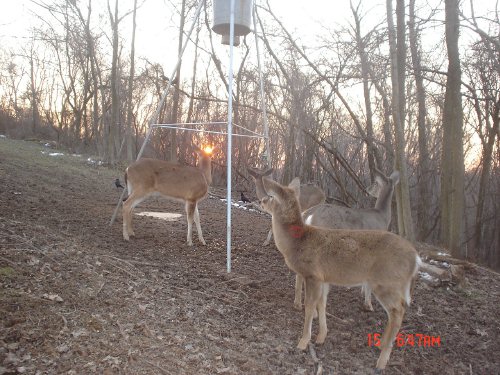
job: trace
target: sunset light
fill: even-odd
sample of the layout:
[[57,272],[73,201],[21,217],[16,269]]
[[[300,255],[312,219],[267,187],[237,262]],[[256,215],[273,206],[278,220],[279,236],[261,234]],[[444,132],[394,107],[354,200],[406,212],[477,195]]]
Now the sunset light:
[[205,146],[203,149],[203,151],[207,154],[211,155],[214,149],[214,147],[210,146]]

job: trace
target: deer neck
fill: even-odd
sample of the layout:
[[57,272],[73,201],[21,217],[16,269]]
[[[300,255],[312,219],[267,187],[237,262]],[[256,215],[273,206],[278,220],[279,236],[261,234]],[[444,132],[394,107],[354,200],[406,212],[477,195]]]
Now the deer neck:
[[207,182],[207,185],[211,185],[212,183],[212,178],[211,163],[211,159],[206,158],[202,158],[199,166]]
[[391,218],[391,207],[394,188],[383,188],[378,197],[375,205],[375,209],[381,213],[386,220],[388,226]]
[[280,252],[286,257],[290,255],[300,247],[300,244],[306,233],[306,227],[302,220],[302,218],[299,211],[297,211],[297,215],[282,217],[273,214],[272,222],[273,233],[275,237],[275,242]]

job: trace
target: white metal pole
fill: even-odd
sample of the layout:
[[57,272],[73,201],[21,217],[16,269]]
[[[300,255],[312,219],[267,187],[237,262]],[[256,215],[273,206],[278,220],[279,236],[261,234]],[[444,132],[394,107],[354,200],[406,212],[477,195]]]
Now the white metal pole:
[[227,235],[227,272],[231,273],[231,205],[232,175],[232,122],[233,112],[232,103],[233,81],[233,67],[234,33],[234,16],[235,0],[231,0],[230,7],[230,46],[229,69],[228,105],[228,114],[227,137],[227,215],[227,225],[226,229]]
[[255,0],[253,8],[253,19],[254,33],[256,48],[259,75],[260,85],[260,91],[262,111],[264,130],[265,142],[267,163],[269,163],[268,166],[270,166],[270,143],[269,136],[268,121],[266,107],[264,85],[263,76],[260,55],[258,39],[257,30],[256,17],[256,13],[257,1]]

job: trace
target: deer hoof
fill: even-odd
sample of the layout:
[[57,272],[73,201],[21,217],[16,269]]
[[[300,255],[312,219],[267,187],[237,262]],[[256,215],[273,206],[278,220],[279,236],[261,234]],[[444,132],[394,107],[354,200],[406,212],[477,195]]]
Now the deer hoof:
[[326,338],[326,333],[324,334],[318,334],[317,338],[316,339],[315,343],[320,345],[323,344]]
[[303,351],[305,351],[307,348],[309,341],[309,339],[306,339],[302,338],[299,342],[297,348]]
[[372,307],[371,303],[369,304],[364,304],[363,306],[363,310],[369,312],[373,312],[374,310],[373,305]]

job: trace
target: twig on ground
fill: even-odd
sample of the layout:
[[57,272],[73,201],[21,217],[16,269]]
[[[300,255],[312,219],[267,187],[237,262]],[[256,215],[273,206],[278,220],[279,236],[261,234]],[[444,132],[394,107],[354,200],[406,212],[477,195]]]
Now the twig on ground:
[[0,259],[6,262],[15,267],[19,266],[18,265],[18,264],[4,257],[0,257]]
[[330,313],[326,312],[326,315],[331,318],[333,318],[336,322],[337,323],[343,324],[345,325],[349,325],[350,323],[349,321],[342,319]]
[[309,343],[308,348],[309,348],[309,352],[313,361],[315,365],[316,370],[315,374],[318,375],[322,375],[323,373],[323,365],[321,361],[317,356],[314,346],[312,343]]
[[143,362],[161,371],[162,373],[169,374],[169,372],[165,369],[151,362],[146,360],[142,360],[141,362]]

